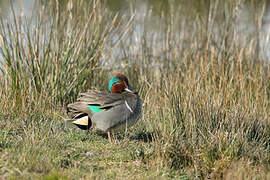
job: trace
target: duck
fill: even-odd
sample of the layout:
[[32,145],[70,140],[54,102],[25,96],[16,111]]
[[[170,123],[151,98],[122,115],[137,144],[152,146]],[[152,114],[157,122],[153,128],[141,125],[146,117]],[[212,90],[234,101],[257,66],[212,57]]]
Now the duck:
[[89,90],[84,93],[80,93],[78,98],[76,102],[67,105],[67,113],[69,117],[68,121],[75,125],[79,128],[83,130],[87,130],[92,129],[96,130],[98,133],[107,134],[110,142],[113,137],[115,140],[114,134],[123,130],[127,130],[127,128],[133,125],[141,118],[142,112],[142,102],[140,97],[137,91],[135,91],[130,87],[128,79],[126,76],[120,73],[115,73],[117,74],[112,75],[109,81],[108,85],[109,93],[96,90]]

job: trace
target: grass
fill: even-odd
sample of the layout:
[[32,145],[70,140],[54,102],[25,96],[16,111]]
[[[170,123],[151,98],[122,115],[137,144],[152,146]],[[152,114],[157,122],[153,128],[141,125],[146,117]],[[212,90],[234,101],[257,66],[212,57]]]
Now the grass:
[[[216,9],[220,4],[210,3],[208,25],[199,17],[181,27],[183,36],[178,33],[178,19],[169,16],[170,24],[161,18],[157,31],[150,33],[146,26],[142,28],[142,36],[138,36],[139,44],[134,45],[130,35],[136,35],[136,20],[120,15],[114,15],[97,2],[87,4],[83,1],[75,1],[73,5],[61,6],[52,2],[43,5],[35,20],[30,22],[15,14],[10,21],[1,20],[0,31],[2,38],[1,54],[0,97],[0,176],[5,179],[127,179],[207,179],[268,179],[270,175],[270,126],[269,122],[270,106],[270,64],[257,55],[257,36],[247,37],[238,35],[236,27],[238,4],[226,2],[226,20],[219,27],[214,27]],[[110,144],[107,139],[92,132],[85,133],[74,127],[65,127],[63,123],[66,104],[75,100],[78,93],[90,88],[107,89],[108,76],[115,72],[122,72],[128,76],[131,85],[138,90],[143,102],[143,118],[126,133],[118,134],[118,143]],[[115,48],[124,58],[120,60],[112,53]],[[103,66],[108,61],[114,62],[115,66]],[[219,33],[217,38],[212,32]],[[145,21],[150,17],[144,15]],[[133,61],[134,55],[137,60]]]

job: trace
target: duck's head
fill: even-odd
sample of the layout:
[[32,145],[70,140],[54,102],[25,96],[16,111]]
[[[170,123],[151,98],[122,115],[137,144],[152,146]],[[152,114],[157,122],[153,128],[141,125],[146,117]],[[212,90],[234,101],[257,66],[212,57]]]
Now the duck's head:
[[114,74],[110,79],[109,84],[109,91],[112,93],[123,93],[125,91],[136,94],[137,92],[132,90],[129,85],[129,83],[127,77],[125,75],[118,73]]

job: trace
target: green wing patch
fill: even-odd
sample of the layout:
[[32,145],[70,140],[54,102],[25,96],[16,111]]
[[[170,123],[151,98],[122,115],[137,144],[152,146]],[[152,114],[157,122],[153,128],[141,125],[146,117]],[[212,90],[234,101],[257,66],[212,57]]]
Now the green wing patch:
[[94,113],[101,111],[103,111],[103,109],[100,109],[99,106],[88,106],[89,109]]

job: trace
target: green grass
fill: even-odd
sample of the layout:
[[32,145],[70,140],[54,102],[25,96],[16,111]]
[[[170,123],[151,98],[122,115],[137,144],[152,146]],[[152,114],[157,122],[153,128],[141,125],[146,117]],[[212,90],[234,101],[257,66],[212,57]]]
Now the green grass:
[[[177,19],[172,18],[170,24],[160,26],[157,32],[149,33],[146,26],[137,51],[131,46],[127,46],[129,34],[136,33],[134,19],[112,14],[100,4],[87,4],[83,1],[77,1],[71,10],[65,8],[59,11],[57,4],[44,4],[46,11],[40,11],[34,24],[35,29],[15,15],[11,21],[1,20],[0,31],[3,40],[1,48],[0,103],[0,177],[6,179],[137,179],[207,179],[270,179],[270,126],[269,122],[270,106],[270,64],[258,57],[256,50],[256,37],[251,37],[240,43],[238,39],[234,20],[237,6],[231,3],[226,12],[228,20],[214,30],[221,35],[217,38],[213,36],[211,27],[206,31],[205,24],[198,19],[194,20],[192,28],[184,28],[181,38],[177,32]],[[99,136],[94,132],[83,132],[75,127],[64,126],[63,120],[66,116],[65,111],[66,104],[75,100],[79,92],[92,88],[107,90],[108,77],[115,72],[121,72],[127,75],[133,88],[138,90],[143,102],[143,118],[126,133],[117,134],[118,142],[110,144],[106,137]],[[126,58],[115,62],[116,66],[104,67],[101,59],[112,57],[114,48],[126,55]],[[136,61],[128,61],[135,53],[139,53]],[[122,34],[116,42],[113,38],[116,33]],[[188,46],[180,46],[185,42],[189,42]],[[161,51],[157,45],[161,45],[165,50]],[[210,13],[216,10],[211,6]],[[216,20],[212,17],[210,24]]]

